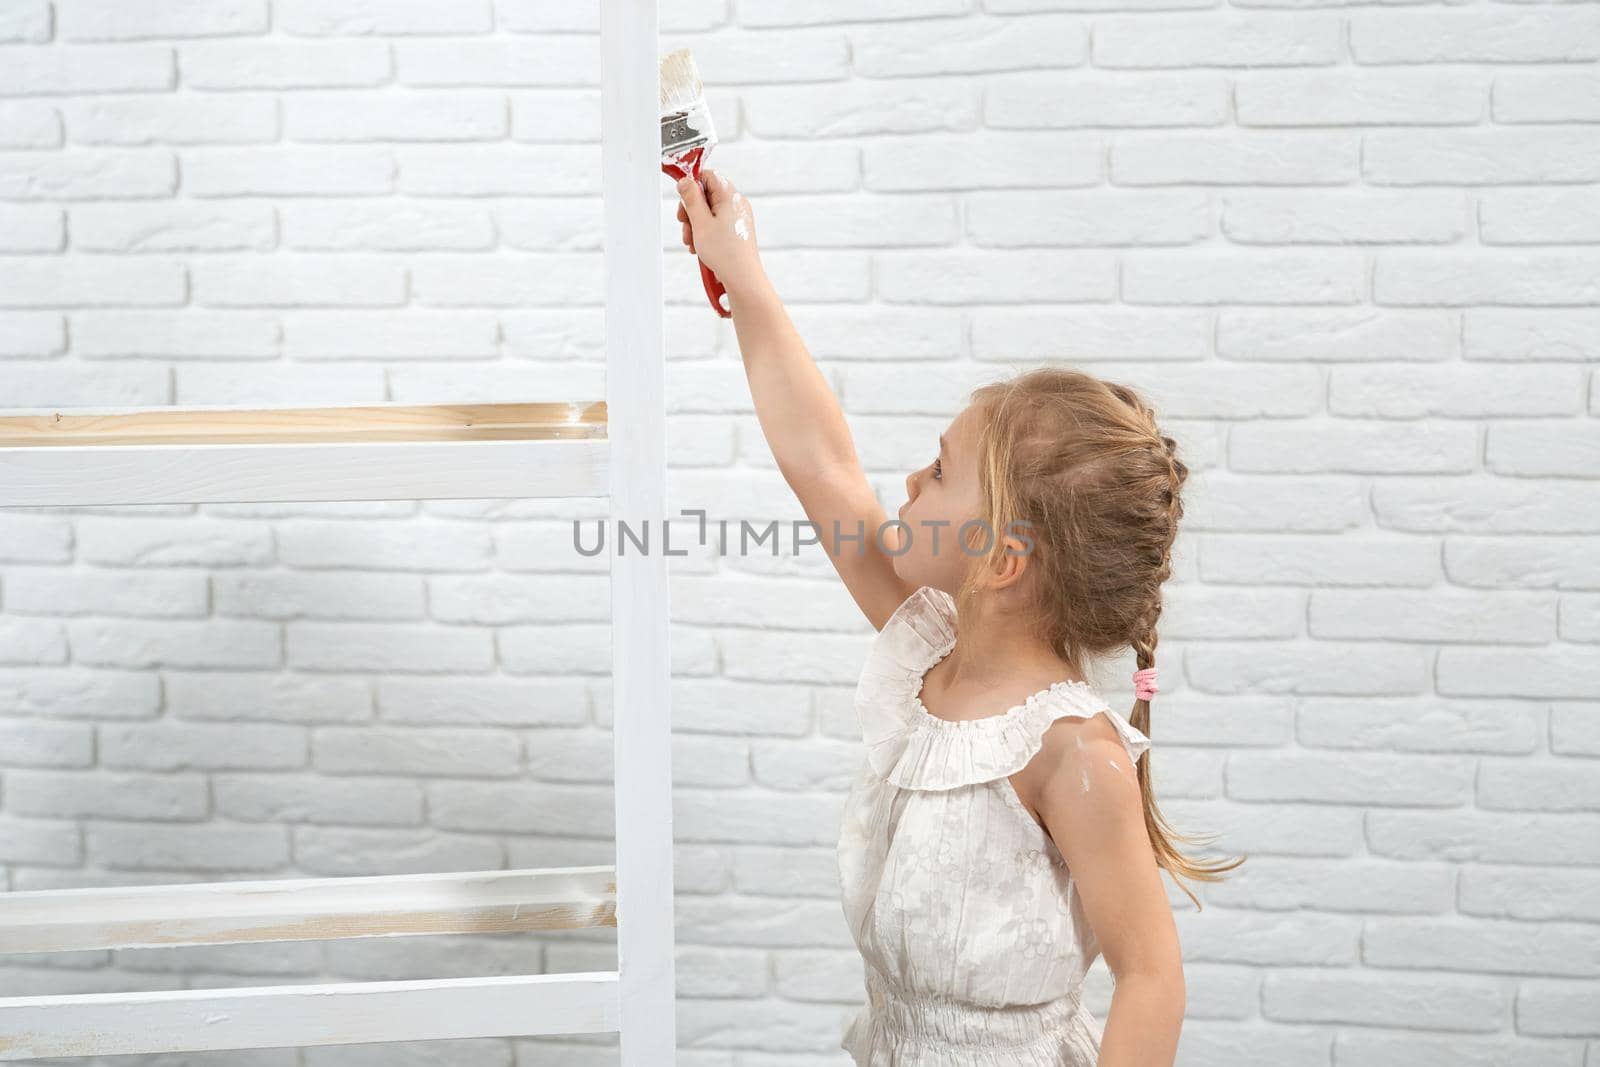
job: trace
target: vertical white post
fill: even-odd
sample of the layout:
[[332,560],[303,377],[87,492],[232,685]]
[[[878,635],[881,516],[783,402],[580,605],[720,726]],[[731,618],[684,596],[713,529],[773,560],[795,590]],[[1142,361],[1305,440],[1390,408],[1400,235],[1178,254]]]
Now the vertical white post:
[[[658,25],[657,0],[600,0],[607,399],[610,442],[611,562],[617,911],[621,1066],[668,1067],[675,1062],[675,1008],[671,740],[667,562],[664,546],[666,456],[663,321]],[[640,535],[649,523],[649,551],[642,554],[634,543],[619,558],[621,521]]]

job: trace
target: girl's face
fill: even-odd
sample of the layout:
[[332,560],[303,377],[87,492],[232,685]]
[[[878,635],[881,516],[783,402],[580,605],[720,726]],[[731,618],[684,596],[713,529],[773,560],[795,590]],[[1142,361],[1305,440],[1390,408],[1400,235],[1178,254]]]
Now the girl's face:
[[896,574],[905,582],[950,590],[956,588],[987,541],[981,522],[968,529],[978,547],[962,550],[959,538],[962,524],[979,519],[982,504],[977,465],[977,412],[969,405],[951,423],[937,441],[930,443],[935,454],[928,464],[907,476],[907,504],[898,511],[901,553],[892,558]]

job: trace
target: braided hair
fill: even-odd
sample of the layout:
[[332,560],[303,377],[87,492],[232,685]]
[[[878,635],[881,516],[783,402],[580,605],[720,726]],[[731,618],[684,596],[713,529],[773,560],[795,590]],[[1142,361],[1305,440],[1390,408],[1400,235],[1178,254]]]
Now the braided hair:
[[[1031,539],[1027,609],[1055,651],[1081,675],[1088,661],[1132,650],[1139,670],[1155,666],[1163,586],[1172,573],[1173,550],[1183,512],[1182,489],[1189,473],[1174,439],[1162,432],[1152,407],[1132,388],[1071,369],[1046,365],[973,390],[971,399],[979,411],[979,472],[987,530],[1008,530],[1020,524]],[[1150,751],[1144,752],[1135,767],[1144,802],[1145,822],[1158,864],[1175,876],[1216,883],[1245,860],[1202,862],[1186,857],[1173,842],[1197,840],[1170,828],[1150,789]],[[957,597],[958,611],[976,596],[978,574],[1008,551],[1002,538],[970,551],[973,565]],[[1128,721],[1151,736],[1149,701],[1136,698]],[[1180,881],[1180,887],[1200,907],[1200,901]]]

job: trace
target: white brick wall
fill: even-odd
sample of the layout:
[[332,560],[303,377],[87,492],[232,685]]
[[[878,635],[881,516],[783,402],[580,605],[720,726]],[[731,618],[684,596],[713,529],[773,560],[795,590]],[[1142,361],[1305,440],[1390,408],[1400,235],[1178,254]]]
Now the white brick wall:
[[[1089,0],[663,0],[663,48],[694,47],[725,142],[711,157],[752,197],[771,273],[851,416],[862,455],[890,505],[969,389],[1020,364],[1059,358],[1146,388],[1195,470],[1161,646],[1153,776],[1170,818],[1251,859],[1197,914],[1174,888],[1190,986],[1180,1064],[1600,1066],[1600,49],[1600,4],[1477,0],[1446,5]],[[597,0],[0,0],[0,407],[597,397],[603,388]],[[611,780],[604,570],[571,550],[568,502],[455,502],[0,511],[0,888],[609,863]],[[806,1067],[844,1062],[836,1039],[860,995],[860,968],[839,911],[832,852],[840,802],[861,757],[849,697],[870,632],[814,547],[801,557],[696,553],[673,564],[680,1063],[688,1067]],[[614,967],[610,938],[580,934],[88,953],[0,959],[0,995]],[[730,326],[710,315],[663,186],[674,504],[731,519],[801,518],[759,434]],[[613,1038],[281,1049],[159,1061],[239,1065],[610,1064]],[[1090,976],[1090,1004],[1103,1016],[1110,988],[1102,963]]]

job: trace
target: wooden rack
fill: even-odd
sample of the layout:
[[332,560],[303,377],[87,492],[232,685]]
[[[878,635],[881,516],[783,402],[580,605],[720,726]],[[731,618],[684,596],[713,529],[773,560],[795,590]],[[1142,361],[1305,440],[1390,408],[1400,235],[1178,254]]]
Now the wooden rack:
[[[544,1034],[618,1032],[623,1067],[658,1067],[675,1062],[675,995],[667,568],[664,554],[632,552],[611,558],[616,866],[31,891],[0,894],[0,953],[616,927],[618,970],[563,974],[0,998],[0,1060]],[[613,522],[660,524],[665,518],[665,430],[660,201],[657,14],[655,0],[607,0],[601,6],[601,91],[606,284],[606,398],[592,402],[261,408],[224,407],[0,412],[0,506],[462,498],[604,497]]]

